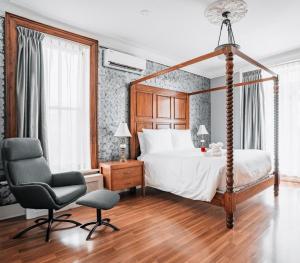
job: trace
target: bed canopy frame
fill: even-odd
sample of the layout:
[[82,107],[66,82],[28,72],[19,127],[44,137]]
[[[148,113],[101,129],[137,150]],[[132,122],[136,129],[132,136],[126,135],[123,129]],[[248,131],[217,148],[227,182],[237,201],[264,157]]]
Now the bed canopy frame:
[[[227,143],[226,170],[226,192],[223,194],[217,193],[211,202],[212,204],[224,207],[226,214],[226,225],[230,230],[234,225],[234,213],[238,204],[245,200],[246,200],[270,186],[274,184],[274,195],[278,197],[279,191],[279,179],[278,152],[278,136],[279,106],[278,102],[279,90],[279,86],[278,75],[268,68],[248,56],[236,48],[232,45],[228,44],[228,45],[220,49],[173,66],[169,67],[157,72],[131,82],[131,91],[134,90],[143,82],[190,65],[222,55],[225,55],[226,59],[226,85],[224,86],[218,87],[187,93],[187,97],[203,93],[213,92],[221,90],[226,90],[226,139]],[[273,173],[270,177],[243,189],[236,191],[234,189],[234,181],[233,166],[234,162],[233,141],[233,88],[239,87],[256,83],[264,82],[267,81],[273,81],[274,103],[274,164]],[[234,64],[234,56],[237,56],[270,74],[272,76],[257,80],[233,84]],[[135,95],[131,92],[131,119],[130,128],[134,138],[136,135],[136,129],[134,121],[132,118],[132,112],[134,107],[133,102]],[[136,158],[137,156],[136,149],[138,141],[133,138],[131,140],[131,158]]]

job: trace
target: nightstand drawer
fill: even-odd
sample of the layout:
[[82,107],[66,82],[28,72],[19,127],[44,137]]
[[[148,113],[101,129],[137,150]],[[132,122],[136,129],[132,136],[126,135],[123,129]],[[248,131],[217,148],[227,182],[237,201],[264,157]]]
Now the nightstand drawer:
[[139,166],[135,167],[129,167],[125,169],[116,169],[112,170],[112,188],[116,190],[119,189],[134,187],[134,186],[143,184],[142,183],[142,166]]
[[114,178],[119,178],[128,176],[132,177],[137,176],[141,176],[142,170],[142,166],[136,166],[134,167],[129,167],[125,169],[113,169],[112,171],[112,175],[116,177]]

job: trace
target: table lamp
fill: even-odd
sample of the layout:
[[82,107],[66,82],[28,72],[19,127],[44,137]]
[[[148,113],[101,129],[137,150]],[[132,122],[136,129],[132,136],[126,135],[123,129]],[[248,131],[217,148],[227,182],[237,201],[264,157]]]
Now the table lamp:
[[205,144],[204,135],[208,135],[209,134],[205,126],[206,125],[200,125],[198,130],[197,135],[200,135],[201,137],[201,152],[206,152]]
[[131,137],[131,135],[126,122],[121,122],[118,127],[114,135],[115,137],[119,137],[121,142],[120,143],[120,162],[126,162],[126,137]]

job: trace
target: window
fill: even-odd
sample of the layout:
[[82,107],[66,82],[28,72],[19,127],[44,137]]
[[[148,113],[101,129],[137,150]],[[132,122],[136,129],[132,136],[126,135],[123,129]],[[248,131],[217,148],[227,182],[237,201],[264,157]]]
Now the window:
[[43,41],[44,65],[46,100],[47,126],[47,131],[49,158],[49,164],[52,171],[57,172],[71,170],[86,170],[91,168],[90,144],[89,105],[89,47],[85,45],[54,37],[47,35]]
[[[298,61],[277,66],[272,68],[275,72],[279,74],[279,169],[282,175],[300,177],[300,165],[299,161],[300,151],[300,124],[299,120],[300,112],[300,62]],[[273,153],[273,136],[274,132],[273,127],[273,95],[272,82],[263,84],[267,86],[265,90],[266,127],[266,149],[272,153]]]
[[[62,171],[66,169],[86,169],[98,167],[97,153],[98,149],[97,138],[97,108],[98,68],[98,41],[90,38],[47,25],[12,14],[6,13],[5,17],[6,27],[5,41],[6,55],[6,120],[5,133],[6,137],[17,137],[16,90],[16,71],[18,48],[17,27],[20,26],[41,32],[47,35],[45,42],[45,77],[47,80],[48,100],[47,107],[48,117],[50,161],[51,168],[55,171]],[[61,52],[55,51],[55,46],[60,46]],[[84,70],[78,69],[82,66]],[[80,71],[82,74],[75,74]],[[75,87],[71,91],[71,86]],[[52,55],[46,55],[50,52]],[[47,68],[51,69],[47,72]]]

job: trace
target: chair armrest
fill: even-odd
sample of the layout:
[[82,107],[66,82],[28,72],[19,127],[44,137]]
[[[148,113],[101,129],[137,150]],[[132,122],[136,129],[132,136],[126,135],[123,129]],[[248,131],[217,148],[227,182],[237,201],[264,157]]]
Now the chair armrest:
[[85,180],[81,172],[76,171],[72,171],[72,172],[59,173],[55,174],[52,175],[52,186],[55,187],[59,187],[71,185],[86,185]]
[[11,187],[12,192],[16,198],[16,200],[20,203],[22,207],[27,208],[46,209],[50,209],[58,207],[55,201],[56,196],[54,192],[48,184],[39,182],[34,182],[32,183],[26,183],[18,185],[15,185]]

